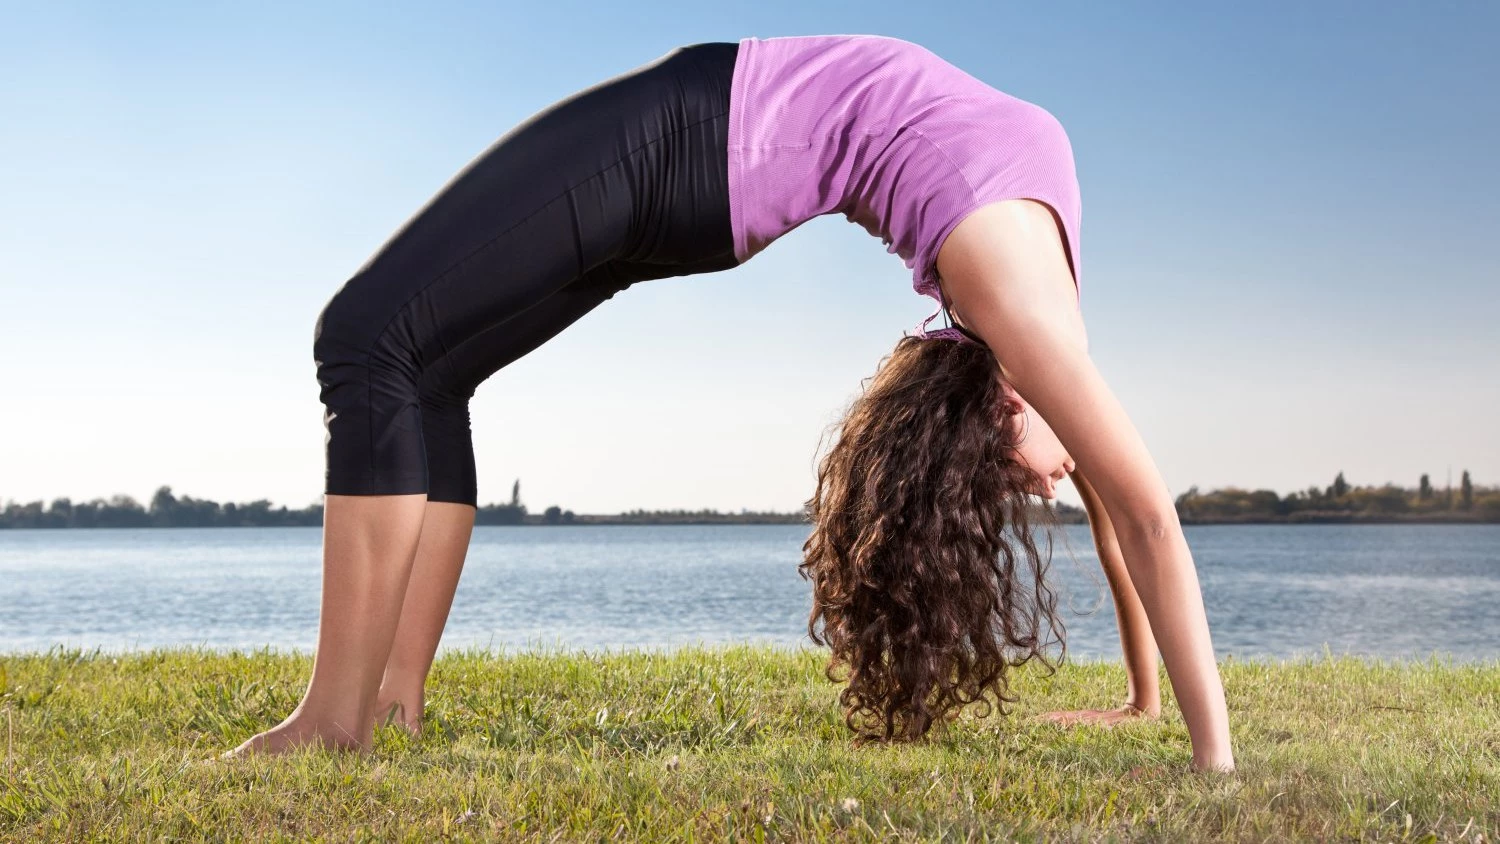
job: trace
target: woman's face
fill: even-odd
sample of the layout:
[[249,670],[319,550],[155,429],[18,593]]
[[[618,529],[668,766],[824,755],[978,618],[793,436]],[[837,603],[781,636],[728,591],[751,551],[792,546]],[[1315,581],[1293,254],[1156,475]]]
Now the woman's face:
[[1021,443],[1014,449],[1018,459],[1033,471],[1037,478],[1033,493],[1051,501],[1056,498],[1055,484],[1075,468],[1074,462],[1045,420],[1007,383],[1002,383],[1006,401],[1016,413],[1007,417]]

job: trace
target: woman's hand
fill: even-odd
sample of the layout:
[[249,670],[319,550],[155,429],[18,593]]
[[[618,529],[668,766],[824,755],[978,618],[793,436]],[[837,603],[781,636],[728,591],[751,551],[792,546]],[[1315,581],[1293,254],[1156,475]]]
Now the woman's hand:
[[1045,713],[1039,717],[1043,720],[1063,726],[1094,725],[1109,727],[1124,721],[1142,718],[1154,720],[1159,716],[1159,711],[1151,712],[1128,703],[1124,703],[1118,707],[1108,710],[1092,710],[1056,711]]

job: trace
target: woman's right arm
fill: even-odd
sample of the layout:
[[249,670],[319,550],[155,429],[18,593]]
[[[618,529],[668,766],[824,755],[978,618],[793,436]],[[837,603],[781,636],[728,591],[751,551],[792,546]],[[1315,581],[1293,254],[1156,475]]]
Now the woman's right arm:
[[[975,212],[957,226],[937,258],[946,293],[995,355],[1002,375],[1049,424],[1079,470],[1090,480],[1112,522],[1130,578],[1140,597],[1192,741],[1194,769],[1234,769],[1227,710],[1196,571],[1171,496],[1140,435],[1087,353],[1074,281],[1060,245],[1058,229],[1046,207],[1031,201],[1005,202]],[[968,234],[952,242],[967,226]]]

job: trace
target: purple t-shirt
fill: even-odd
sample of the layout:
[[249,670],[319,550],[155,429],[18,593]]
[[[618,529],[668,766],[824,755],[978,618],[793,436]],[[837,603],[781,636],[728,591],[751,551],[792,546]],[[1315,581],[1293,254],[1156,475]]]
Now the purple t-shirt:
[[1071,147],[1061,124],[1043,108],[994,89],[913,42],[873,34],[741,38],[732,80],[728,135],[728,184],[735,256],[741,264],[779,237],[814,217],[838,211],[879,238],[913,270],[913,290],[936,299],[940,306],[916,327],[918,336],[932,336],[925,326],[942,311],[935,260],[943,240],[962,219],[980,206],[1006,199],[1032,198],[1049,204],[1061,220],[1074,280],[1078,283],[1081,204]]

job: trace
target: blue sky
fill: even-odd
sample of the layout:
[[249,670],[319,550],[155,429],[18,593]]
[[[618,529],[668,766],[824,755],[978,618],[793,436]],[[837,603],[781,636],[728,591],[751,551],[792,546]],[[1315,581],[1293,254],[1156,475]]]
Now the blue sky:
[[[1499,5],[1483,3],[1150,4],[1060,3],[561,3],[0,3],[0,353],[8,366],[0,406],[0,500],[148,496],[163,483],[180,495],[303,506],[321,499],[323,431],[311,350],[313,321],[332,292],[459,168],[511,126],[566,95],[692,42],[824,33],[876,33],[918,42],[996,88],[1047,107],[1069,130],[1083,192],[1083,308],[1096,361],[1137,423],[1172,491],[1233,485],[1288,491],[1328,482],[1339,469],[1354,483],[1435,481],[1468,467],[1478,483],[1500,483],[1500,263],[1493,250],[1500,227]],[[796,509],[812,493],[815,463],[844,407],[899,337],[931,310],[897,256],[838,215],[810,220],[734,271],[642,282],[481,385],[472,405],[482,503],[507,500],[515,478],[533,512],[554,503],[584,514],[638,508]]]

